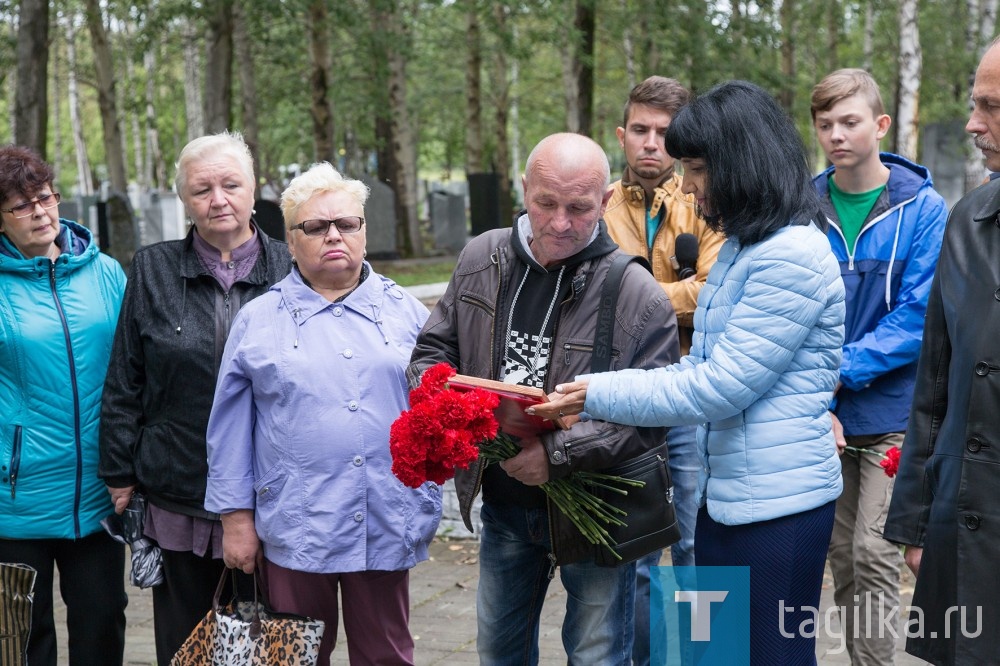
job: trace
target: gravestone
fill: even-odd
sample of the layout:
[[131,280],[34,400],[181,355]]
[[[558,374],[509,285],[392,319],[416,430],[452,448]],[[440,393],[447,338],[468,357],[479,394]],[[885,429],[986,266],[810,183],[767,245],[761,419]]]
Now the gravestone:
[[395,259],[399,258],[397,239],[397,223],[395,211],[395,196],[393,190],[387,185],[368,175],[362,175],[359,179],[370,188],[371,194],[365,206],[366,244],[367,255],[369,259]]
[[[950,209],[965,193],[965,163],[969,149],[969,136],[965,129],[964,120],[929,124],[923,127],[921,137],[922,162],[930,171],[936,191],[941,194]],[[983,177],[987,176],[984,170]]]
[[286,229],[280,205],[272,201],[262,199],[254,202],[254,211],[253,218],[259,228],[271,238],[281,241],[285,241],[286,237]]
[[457,254],[465,246],[467,239],[467,232],[464,196],[453,194],[439,190],[430,193],[429,198],[430,216],[435,248]]
[[159,203],[160,192],[155,190],[144,191],[140,196],[140,204],[143,222],[140,226],[140,245],[143,246],[161,240],[163,236],[163,221],[162,210]]
[[502,227],[499,198],[500,180],[500,174],[494,173],[471,173],[467,175],[469,194],[469,205],[471,224],[471,234],[475,236],[490,230]]

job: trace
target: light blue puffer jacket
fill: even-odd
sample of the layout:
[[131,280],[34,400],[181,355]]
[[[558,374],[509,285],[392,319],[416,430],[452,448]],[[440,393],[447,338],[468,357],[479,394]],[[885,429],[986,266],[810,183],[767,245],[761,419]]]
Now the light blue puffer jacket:
[[842,490],[841,472],[828,409],[839,373],[844,336],[845,294],[838,264],[825,235],[812,225],[786,227],[758,243],[741,249],[733,238],[726,241],[698,299],[692,352],[674,366],[648,371],[628,371],[591,375],[585,409],[594,418],[641,426],[699,424],[698,444],[703,466],[699,487],[699,507],[707,503],[710,516],[722,524],[735,525],[769,520],[819,507],[838,497]]
[[103,386],[125,284],[125,273],[116,261],[100,252],[88,229],[65,219],[57,242],[63,253],[53,262],[46,257],[25,258],[4,238],[0,238],[0,539],[76,539],[101,531],[100,520],[113,512],[110,496],[98,476],[98,427]]

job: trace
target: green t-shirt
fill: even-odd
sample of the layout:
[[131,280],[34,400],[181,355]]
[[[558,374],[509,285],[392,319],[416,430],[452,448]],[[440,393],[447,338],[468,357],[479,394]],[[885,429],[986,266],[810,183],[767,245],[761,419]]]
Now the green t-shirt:
[[838,188],[832,176],[828,180],[830,197],[839,219],[842,232],[845,238],[849,254],[853,254],[857,238],[864,223],[878,198],[887,185],[883,185],[870,191],[859,193],[851,193],[845,192]]

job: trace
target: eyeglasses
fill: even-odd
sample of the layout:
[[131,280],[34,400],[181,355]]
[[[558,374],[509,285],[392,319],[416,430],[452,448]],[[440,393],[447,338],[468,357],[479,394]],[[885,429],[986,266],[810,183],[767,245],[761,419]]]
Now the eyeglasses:
[[22,203],[7,209],[0,209],[1,213],[12,213],[15,218],[23,218],[32,215],[35,209],[36,205],[40,205],[45,210],[52,208],[60,203],[61,197],[60,193],[50,193],[38,196],[36,199]]
[[290,230],[302,230],[305,235],[310,236],[325,236],[329,231],[331,225],[335,225],[338,231],[342,234],[349,234],[359,232],[365,221],[363,217],[349,216],[333,220],[319,219],[311,219],[290,227]]

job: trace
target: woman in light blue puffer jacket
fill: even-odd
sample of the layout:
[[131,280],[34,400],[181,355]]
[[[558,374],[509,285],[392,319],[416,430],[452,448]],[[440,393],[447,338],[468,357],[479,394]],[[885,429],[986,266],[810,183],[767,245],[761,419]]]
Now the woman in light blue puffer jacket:
[[684,166],[684,191],[695,196],[708,223],[728,237],[698,299],[692,353],[673,366],[649,371],[625,371],[580,377],[577,382],[558,386],[552,404],[535,412],[573,414],[584,410],[589,417],[638,426],[698,424],[702,466],[695,551],[697,566],[750,566],[749,660],[754,664],[815,664],[815,634],[801,629],[819,603],[825,556],[833,524],[835,501],[843,489],[828,409],[838,377],[844,333],[844,287],[826,236],[816,225],[821,218],[798,133],[768,93],[743,81],[717,86],[680,111],[667,130],[667,148]]

